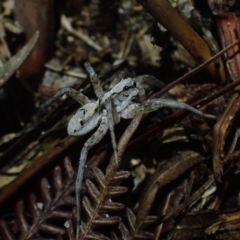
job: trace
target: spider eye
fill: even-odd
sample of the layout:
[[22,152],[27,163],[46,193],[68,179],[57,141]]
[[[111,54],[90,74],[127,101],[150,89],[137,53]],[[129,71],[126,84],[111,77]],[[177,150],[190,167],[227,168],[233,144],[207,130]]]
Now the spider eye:
[[129,88],[130,87],[126,86],[124,88],[125,91],[129,90]]
[[79,123],[82,127],[83,124],[83,121],[81,120],[80,119]]
[[137,96],[131,98],[131,100],[132,102],[137,103],[137,98],[135,97]]
[[136,82],[134,80],[132,83],[133,87],[136,87]]

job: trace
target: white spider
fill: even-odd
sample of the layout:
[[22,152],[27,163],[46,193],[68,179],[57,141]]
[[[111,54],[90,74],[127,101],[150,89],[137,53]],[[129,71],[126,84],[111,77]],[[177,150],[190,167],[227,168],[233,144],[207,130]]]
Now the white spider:
[[[105,135],[109,129],[110,131],[115,158],[117,167],[118,160],[117,157],[116,143],[114,131],[114,125],[120,122],[120,118],[128,119],[132,119],[141,111],[144,113],[152,112],[162,107],[166,107],[182,109],[186,109],[201,116],[215,119],[216,117],[212,115],[205,114],[194,108],[184,103],[177,102],[169,99],[150,99],[142,102],[145,92],[145,90],[141,88],[140,82],[145,79],[159,86],[158,80],[151,76],[145,75],[133,78],[129,78],[123,79],[109,90],[108,92],[104,93],[98,77],[89,63],[85,63],[85,67],[89,74],[95,93],[98,98],[96,102],[91,102],[89,98],[82,94],[82,93],[71,88],[65,88],[56,93],[53,97],[45,102],[40,108],[40,109],[44,108],[60,97],[66,94],[76,100],[82,107],[77,110],[77,111],[70,120],[68,124],[67,131],[70,136],[82,136],[96,128],[97,128],[95,132],[85,143],[81,151],[77,176],[75,187],[76,191],[77,223],[80,224],[80,190],[82,187],[83,177],[83,173],[89,149],[100,141]],[[79,237],[79,227],[77,227],[77,240]]]

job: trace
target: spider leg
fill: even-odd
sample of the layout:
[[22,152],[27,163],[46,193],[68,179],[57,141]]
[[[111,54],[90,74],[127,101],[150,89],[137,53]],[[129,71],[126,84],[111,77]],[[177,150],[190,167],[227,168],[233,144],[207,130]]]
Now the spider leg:
[[86,162],[89,149],[96,144],[103,138],[106,133],[108,129],[108,127],[107,120],[105,116],[103,116],[100,125],[96,131],[85,143],[83,147],[81,152],[80,157],[77,175],[75,186],[76,197],[77,217],[77,226],[76,239],[79,239],[79,233],[80,235],[79,228],[81,218],[80,197],[80,191],[82,187],[83,177],[84,167]]
[[38,113],[37,120],[35,125],[37,126],[39,124],[41,117],[41,115],[43,111],[46,107],[50,105],[55,101],[62,97],[65,94],[71,97],[75,100],[81,105],[84,105],[91,102],[90,99],[80,92],[74,89],[70,88],[64,88],[60,90],[56,93],[56,94],[41,105],[40,105]]
[[[113,110],[111,99],[111,94],[105,99],[104,99],[103,103],[107,111],[108,122],[108,126],[110,130],[111,139],[114,153],[116,166],[117,168],[118,164],[117,151],[116,139],[114,131],[114,127]],[[84,65],[86,69],[90,76],[91,81],[94,88],[94,90],[99,100],[101,101],[104,95],[104,92],[102,86],[100,85],[100,81],[97,75],[92,67],[89,62],[85,62]]]
[[161,99],[155,98],[157,99],[150,99],[144,102],[140,105],[140,109],[141,109],[146,113],[154,111],[162,107],[167,107],[181,109],[185,109],[190,111],[194,113],[203,117],[214,119],[217,119],[217,117],[213,115],[207,114],[205,114],[191,106],[185,103],[179,102],[173,100],[167,99]]
[[160,89],[164,88],[166,85],[160,80],[151,75],[141,75],[133,78],[137,81],[136,82],[138,85],[139,83],[142,88],[146,88],[150,86],[151,87],[156,87]]
[[98,99],[102,99],[101,98],[104,94],[104,92],[102,86],[101,86],[99,78],[92,67],[89,62],[85,62],[84,64],[85,68],[89,75],[91,80],[92,86],[93,84],[94,91]]
[[142,111],[145,113],[147,113],[155,111],[163,107],[167,107],[179,109],[185,109],[190,111],[194,113],[203,117],[215,119],[217,119],[217,117],[213,115],[207,114],[205,114],[191,106],[185,103],[183,103],[168,99],[163,99],[157,98],[155,99],[150,99],[140,104],[138,103],[133,103],[131,104],[125,109],[121,112],[121,117],[126,119],[130,119],[132,118],[140,112]]
[[117,150],[116,138],[114,130],[114,126],[113,109],[111,99],[107,99],[105,103],[106,111],[107,109],[108,126],[110,132],[112,144],[114,155],[116,168],[118,167],[119,163],[118,157]]
[[161,89],[165,87],[165,85],[164,83],[153,76],[149,75],[141,75],[133,78],[135,81],[139,90],[139,97],[140,102],[143,102],[146,98],[146,91],[152,90],[152,89],[156,88]]
[[90,99],[80,92],[72,88],[64,88],[60,90],[54,95],[54,96],[49,99],[44,103],[40,106],[40,108],[44,108],[48,106],[58,99],[62,97],[65,94],[71,97],[75,100],[81,105],[84,105],[90,102],[91,102]]

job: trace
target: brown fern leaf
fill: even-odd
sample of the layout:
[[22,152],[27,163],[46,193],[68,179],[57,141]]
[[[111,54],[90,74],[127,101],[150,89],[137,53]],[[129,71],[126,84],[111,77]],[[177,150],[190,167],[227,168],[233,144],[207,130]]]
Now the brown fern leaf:
[[72,209],[75,204],[75,197],[69,194],[74,193],[73,183],[75,182],[75,173],[69,159],[65,157],[64,164],[64,177],[61,168],[58,166],[54,169],[52,185],[50,185],[48,180],[44,177],[41,181],[41,201],[33,194],[30,195],[28,203],[24,203],[24,201],[19,201],[16,205],[15,221],[16,220],[15,226],[11,228],[9,224],[7,224],[5,220],[0,220],[0,230],[4,236],[4,238],[9,240],[18,239],[25,240],[34,238],[35,239],[43,239],[42,235],[51,238],[65,234],[66,231],[64,227],[59,227],[61,221],[63,226],[64,222],[72,217]]
[[122,239],[135,240],[143,240],[152,239],[154,236],[155,235],[151,233],[143,230],[145,228],[149,225],[153,223],[157,220],[157,217],[153,216],[147,216],[139,229],[137,229],[135,228],[136,222],[136,217],[134,213],[128,208],[127,207],[126,211],[130,232],[127,228],[123,223],[120,223],[119,227],[121,232],[122,238]]
[[[114,168],[107,173],[112,173],[106,175],[98,168],[94,166],[93,171],[94,177],[97,183],[97,187],[91,180],[86,180],[85,184],[86,188],[87,194],[83,199],[83,209],[86,215],[87,220],[86,224],[81,226],[81,235],[80,239],[102,239],[104,240],[109,238],[92,230],[98,227],[115,225],[121,222],[121,217],[114,215],[114,212],[121,210],[126,206],[121,203],[115,202],[111,199],[122,195],[127,192],[128,188],[117,185],[125,178],[129,177],[130,173],[127,171],[120,171],[114,174]],[[115,175],[112,178],[111,175]]]

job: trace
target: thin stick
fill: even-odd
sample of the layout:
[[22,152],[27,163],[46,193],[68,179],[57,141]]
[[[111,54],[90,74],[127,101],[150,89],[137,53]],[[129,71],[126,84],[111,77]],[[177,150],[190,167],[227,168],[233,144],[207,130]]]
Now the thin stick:
[[[124,132],[124,133],[121,137],[118,143],[117,150],[118,160],[119,160],[118,164],[120,167],[121,159],[122,161],[122,156],[125,151],[130,140],[132,136],[136,130],[140,123],[143,115],[143,112],[139,112],[132,120],[128,127],[127,128]],[[113,166],[115,170],[117,166],[116,165],[114,159],[114,154],[111,158],[110,163],[106,171],[106,175],[109,175],[113,170]]]
[[219,57],[230,49],[232,48],[239,43],[239,40],[237,40],[219,52],[215,55],[213,56],[208,60],[202,64],[201,64],[196,68],[193,69],[182,76],[176,80],[169,84],[163,89],[151,97],[152,98],[158,98],[164,95],[165,93],[176,85],[182,82],[188,78],[192,76],[197,73],[203,69],[210,63],[214,61],[215,61],[215,59]]

